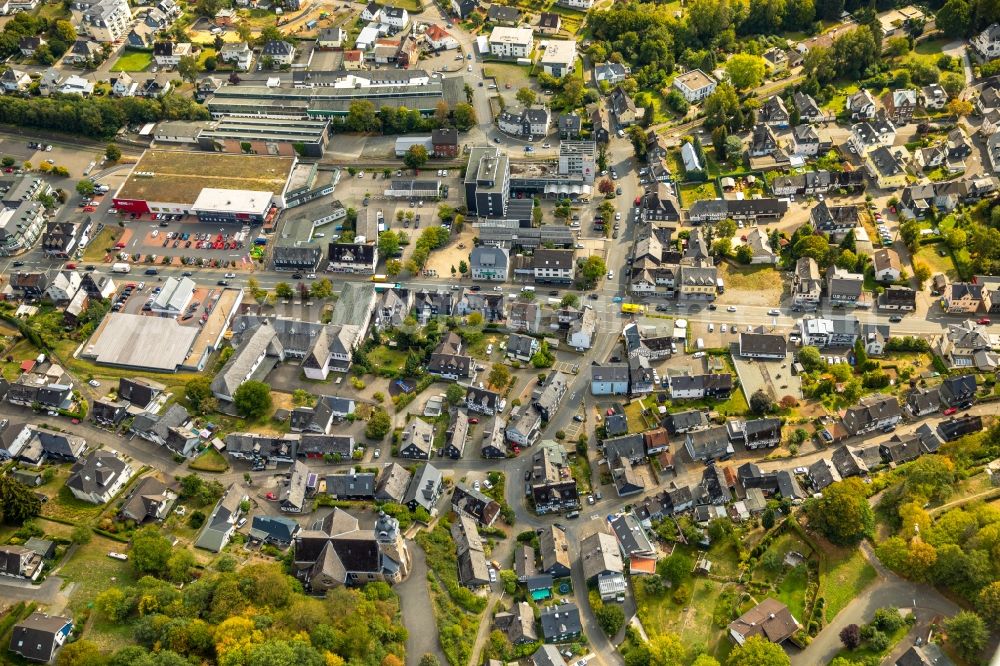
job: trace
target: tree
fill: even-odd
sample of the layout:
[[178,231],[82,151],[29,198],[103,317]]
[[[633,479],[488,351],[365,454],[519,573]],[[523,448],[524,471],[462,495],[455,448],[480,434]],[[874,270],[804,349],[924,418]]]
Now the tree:
[[602,257],[591,255],[581,262],[579,272],[580,279],[585,288],[593,288],[601,277],[605,275],[607,271],[607,267]]
[[458,270],[461,275],[464,276],[469,272],[469,267],[468,263],[464,260],[460,260]]
[[510,372],[507,366],[501,363],[495,363],[492,367],[488,377],[488,383],[493,387],[499,389],[506,387],[510,380]]
[[774,509],[770,507],[767,507],[762,515],[762,526],[767,530],[773,528],[775,524],[776,518]]
[[386,410],[381,407],[377,407],[372,410],[365,432],[367,438],[375,440],[382,440],[388,434],[392,427],[392,422],[389,415]]
[[613,183],[610,179],[605,178],[601,180],[598,187],[601,194],[606,195],[610,195],[615,191],[615,187]]
[[472,311],[467,317],[466,321],[469,326],[475,328],[481,326],[483,323],[483,316],[481,312],[477,311]]
[[452,113],[452,117],[456,128],[461,131],[467,131],[476,124],[476,116],[475,111],[471,104],[465,103],[461,103],[456,105]]
[[182,80],[187,81],[192,84],[197,80],[199,73],[198,60],[193,56],[184,56],[179,59],[177,66],[177,71]]
[[864,484],[856,476],[833,484],[823,490],[823,497],[811,500],[805,508],[811,526],[823,533],[829,540],[838,545],[851,545],[874,532],[874,514],[867,500]]
[[560,302],[560,307],[564,308],[569,307],[575,308],[579,306],[579,298],[576,294],[572,293],[568,293],[563,296]]
[[864,366],[868,359],[867,353],[865,348],[864,341],[860,338],[855,341],[854,347],[855,367],[859,368]]
[[182,548],[178,548],[172,552],[166,564],[166,574],[168,579],[175,583],[185,583],[191,580],[191,572],[194,568],[196,563],[193,555],[189,550]]
[[71,534],[71,538],[74,543],[83,545],[88,543],[91,541],[93,534],[91,529],[88,525],[78,524],[73,530]]
[[758,389],[751,397],[749,401],[749,405],[751,410],[754,414],[761,415],[765,414],[773,410],[774,406],[774,402],[770,395],[762,389]]
[[85,197],[92,197],[95,192],[95,186],[92,180],[80,180],[76,186],[76,191],[81,195]]
[[952,38],[964,37],[969,35],[973,25],[972,20],[972,10],[969,3],[965,0],[948,0],[937,12],[935,19],[936,27],[944,32],[947,37]]
[[117,162],[122,158],[122,153],[119,147],[115,143],[111,143],[106,146],[105,155],[106,159],[110,162]]
[[843,645],[848,649],[852,650],[857,648],[861,642],[861,638],[860,627],[856,624],[849,624],[843,628],[839,634],[839,637]]
[[521,87],[516,94],[516,98],[524,107],[530,107],[535,104],[537,97],[535,91],[528,87]]
[[977,600],[977,608],[983,617],[987,618],[993,626],[1000,626],[1000,581],[994,581],[982,589],[979,594]]
[[627,131],[627,135],[633,146],[634,155],[639,159],[646,159],[647,151],[647,145],[646,132],[640,125],[631,125]]
[[195,411],[199,412],[204,401],[213,395],[211,388],[211,380],[207,377],[196,377],[185,384],[184,393],[189,406]]
[[530,359],[532,366],[538,369],[552,367],[555,363],[555,355],[551,353],[548,343],[543,340],[537,352]]
[[254,380],[250,380],[243,383],[238,387],[233,396],[233,403],[238,412],[246,418],[253,420],[260,419],[268,413],[272,406],[271,390],[268,384]]
[[883,607],[876,610],[873,616],[872,623],[880,630],[888,634],[891,634],[903,626],[904,620],[898,609],[893,607]]
[[0,476],[0,521],[10,525],[21,525],[26,521],[38,515],[41,509],[41,502],[28,486],[9,476]]
[[405,165],[410,168],[415,170],[420,168],[428,161],[429,157],[426,147],[419,145],[413,145],[406,152],[403,159]]
[[171,555],[171,541],[155,526],[150,525],[136,532],[132,538],[132,544],[129,554],[129,560],[133,568],[139,576],[150,574],[159,575],[166,571],[167,563]]
[[286,282],[281,282],[275,283],[275,294],[280,298],[290,298],[294,296],[294,291],[290,285]]
[[313,283],[310,288],[311,298],[323,300],[331,298],[334,292],[333,286],[330,280],[326,278],[321,278]]
[[788,656],[779,645],[759,636],[752,636],[741,645],[734,648],[726,662],[727,666],[788,666],[790,661]]
[[378,239],[378,247],[380,255],[386,257],[395,257],[400,254],[400,248],[399,237],[395,231],[391,230],[387,230],[379,234]]
[[731,131],[738,129],[743,123],[743,118],[736,92],[733,86],[727,83],[721,83],[713,93],[706,98],[703,106],[705,113],[705,126],[712,128],[724,125]]
[[[956,615],[945,620],[943,624],[946,631],[948,641],[960,655],[969,661],[976,661],[978,655],[985,645],[989,635],[984,622],[978,614],[970,611],[961,611]],[[949,4],[954,1],[949,0]]]
[[397,259],[391,259],[386,262],[386,272],[390,277],[394,277],[400,274],[402,270],[402,262]]
[[615,636],[624,624],[624,613],[621,607],[616,604],[602,604],[595,612],[595,616],[600,626],[609,637]]
[[737,260],[738,261],[743,264],[748,265],[752,262],[753,256],[753,251],[749,245],[742,244],[737,247],[735,255]]
[[734,87],[739,90],[744,90],[757,87],[763,80],[765,73],[764,59],[759,56],[743,53],[737,53],[726,60],[725,69]]
[[100,666],[105,663],[105,658],[96,644],[88,640],[83,639],[69,643],[62,647],[57,654],[56,663],[57,666]]
[[946,108],[947,112],[956,116],[966,116],[972,113],[973,109],[972,103],[966,100],[955,98],[948,102]]
[[445,394],[447,402],[452,405],[457,405],[465,400],[465,391],[459,384],[450,384]]
[[656,570],[658,575],[662,578],[665,583],[669,583],[673,588],[677,588],[690,578],[694,567],[694,562],[691,557],[676,550],[672,555],[662,559],[657,563]]
[[419,666],[440,666],[440,663],[437,657],[433,654],[429,653],[425,653],[421,658],[419,662]]

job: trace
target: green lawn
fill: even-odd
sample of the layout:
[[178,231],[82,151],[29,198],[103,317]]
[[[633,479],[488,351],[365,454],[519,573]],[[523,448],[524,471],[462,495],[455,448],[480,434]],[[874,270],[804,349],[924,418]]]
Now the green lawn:
[[190,469],[199,471],[215,473],[222,473],[229,469],[229,465],[224,456],[212,447],[208,447],[199,455],[193,460],[189,464]]
[[805,595],[807,583],[807,575],[806,566],[802,564],[786,572],[783,578],[777,587],[777,598],[790,609],[794,617],[801,621],[805,614]]
[[368,353],[369,362],[373,370],[381,368],[388,368],[400,371],[404,368],[407,355],[405,351],[390,348],[383,345],[380,345]]
[[[959,274],[951,255],[943,242],[935,244],[922,246],[917,253],[916,258],[922,260],[930,267],[932,274],[937,273],[944,273],[951,282],[960,279]],[[945,256],[940,256],[939,250],[945,251]]]
[[826,560],[821,566],[819,595],[825,599],[825,607],[827,622],[832,621],[835,616],[852,600],[876,578],[876,571],[866,560],[859,549],[844,549],[828,553]]
[[841,649],[835,656],[835,660],[838,656],[848,660],[854,663],[866,663],[868,659],[873,659],[876,664],[885,655],[892,651],[896,644],[904,638],[910,629],[910,625],[905,623],[889,636],[889,640],[888,647],[883,651],[874,650],[867,642],[863,642],[861,646],[855,650]]
[[683,206],[689,208],[695,201],[702,200],[710,200],[718,198],[718,194],[715,187],[714,183],[709,182],[703,183],[684,183],[679,186],[679,193]]
[[90,542],[79,547],[74,553],[72,557],[59,572],[63,578],[76,584],[71,596],[70,608],[78,613],[88,606],[98,594],[112,585],[112,581],[119,585],[128,585],[136,581],[131,564],[107,557],[110,551],[124,552],[126,545],[95,534]]
[[41,516],[77,524],[88,524],[94,521],[102,511],[102,507],[77,499],[67,487],[61,486],[55,496],[42,505]]
[[132,50],[126,49],[114,64],[110,70],[114,72],[139,72],[144,71],[152,64],[152,53],[149,51]]

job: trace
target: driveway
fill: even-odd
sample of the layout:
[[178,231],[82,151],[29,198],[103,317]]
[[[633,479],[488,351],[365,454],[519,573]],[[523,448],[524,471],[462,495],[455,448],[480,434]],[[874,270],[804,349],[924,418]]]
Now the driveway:
[[893,607],[901,609],[911,609],[918,619],[918,626],[925,624],[929,618],[937,615],[952,616],[961,610],[959,606],[945,597],[931,586],[911,582],[901,578],[883,566],[874,555],[869,544],[865,542],[859,547],[879,574],[876,582],[857,597],[822,630],[805,649],[791,656],[791,666],[807,666],[829,663],[843,646],[839,637],[840,631],[849,624],[863,624],[871,620],[876,609],[883,607]]
[[68,596],[60,594],[60,590],[64,582],[62,578],[51,574],[39,585],[34,585],[29,582],[21,581],[6,581],[0,582],[0,597],[6,602],[32,601],[49,606],[52,612],[58,612],[64,607]]
[[422,656],[427,653],[433,653],[442,664],[448,663],[437,640],[438,634],[427,579],[427,567],[424,551],[414,541],[408,541],[407,546],[411,555],[412,565],[410,573],[406,580],[394,588],[400,596],[401,614],[408,633],[406,645],[407,664],[412,665],[418,664]]

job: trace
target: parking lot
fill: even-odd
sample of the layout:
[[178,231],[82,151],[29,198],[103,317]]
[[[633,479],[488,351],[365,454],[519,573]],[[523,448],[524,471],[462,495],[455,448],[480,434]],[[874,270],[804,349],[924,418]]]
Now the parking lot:
[[171,257],[176,264],[178,259],[188,259],[181,262],[196,265],[200,259],[203,264],[215,262],[222,266],[231,266],[237,268],[250,267],[249,251],[257,235],[251,227],[222,226],[198,222],[195,216],[172,216],[181,218],[168,221],[144,220],[129,220],[126,216],[126,224],[133,232],[121,250],[131,255],[156,255],[155,265],[162,263],[160,257]]

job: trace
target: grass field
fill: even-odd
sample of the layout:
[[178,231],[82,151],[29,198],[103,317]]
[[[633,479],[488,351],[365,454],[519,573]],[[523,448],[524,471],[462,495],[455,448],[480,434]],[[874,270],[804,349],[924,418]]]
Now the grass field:
[[683,207],[690,207],[695,201],[716,199],[718,196],[714,183],[709,182],[703,183],[684,183],[679,186],[679,193]]
[[144,71],[152,64],[152,53],[149,51],[132,50],[126,49],[114,64],[110,70],[114,72],[139,72]]
[[102,507],[77,499],[64,484],[69,475],[69,466],[62,466],[52,481],[38,488],[39,492],[46,494],[50,499],[42,505],[41,516],[76,524],[88,524],[97,518],[102,511]]
[[873,659],[876,664],[885,655],[892,651],[893,647],[906,636],[911,627],[905,623],[889,636],[889,640],[888,647],[884,650],[879,651],[872,648],[867,642],[863,642],[861,646],[854,650],[843,649],[835,655],[834,659],[841,657],[854,663],[867,663],[867,659]]
[[116,542],[95,534],[89,543],[79,546],[71,558],[59,572],[63,578],[76,584],[70,599],[70,608],[77,612],[84,610],[99,593],[111,586],[112,582],[119,585],[133,584],[136,580],[130,564],[108,557],[108,552],[115,551],[121,552],[125,548],[124,544]]
[[827,621],[831,621],[853,599],[875,579],[876,571],[865,559],[859,549],[837,549],[831,548],[826,554],[826,560],[821,566],[819,595],[826,600],[825,610]]
[[189,463],[189,468],[193,470],[216,473],[224,472],[229,469],[229,465],[224,456],[213,448],[209,447]]
[[396,370],[402,370],[405,364],[407,354],[403,351],[380,345],[368,353],[369,363],[373,370],[381,368],[388,368]]
[[492,77],[496,79],[497,85],[499,90],[505,90],[507,84],[510,84],[510,90],[515,91],[523,87],[531,87],[532,82],[529,73],[531,68],[511,63],[491,62],[483,66],[483,70],[487,78]]
[[727,289],[754,291],[782,291],[781,275],[771,266],[766,265],[750,266],[735,266],[726,262],[722,262],[719,271],[719,276],[723,278]]
[[123,228],[115,226],[105,226],[89,243],[83,254],[83,261],[88,261],[92,262],[101,261],[105,258],[107,248],[113,247],[123,233]]
[[801,620],[805,613],[805,595],[807,583],[807,574],[805,565],[800,565],[787,571],[777,587],[777,598],[790,609],[794,617]]
[[[960,278],[959,274],[951,255],[943,242],[938,244],[922,246],[916,255],[916,258],[922,260],[930,267],[932,274],[937,273],[944,273],[949,279],[949,281],[954,281]],[[945,250],[945,256],[941,257],[938,250]]]

